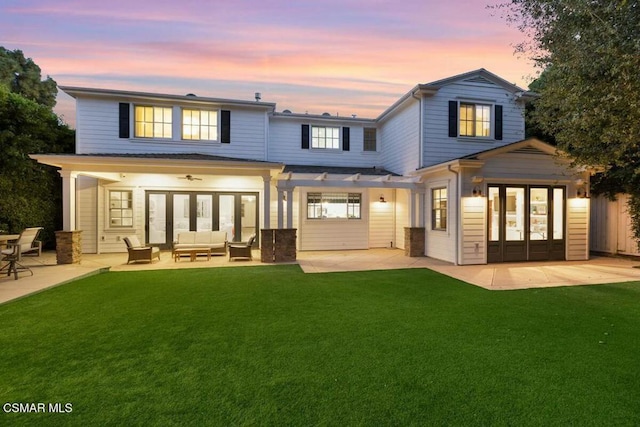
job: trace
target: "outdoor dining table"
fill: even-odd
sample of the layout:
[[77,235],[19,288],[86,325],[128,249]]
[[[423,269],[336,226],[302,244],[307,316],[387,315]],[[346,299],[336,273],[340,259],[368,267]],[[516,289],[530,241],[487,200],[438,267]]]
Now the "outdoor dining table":
[[7,243],[11,241],[16,240],[21,236],[17,234],[0,234],[0,248],[2,248],[7,245]]
[[[15,257],[11,256],[7,256],[6,259],[1,259],[7,261],[7,265],[1,266],[0,271],[8,270],[7,275],[10,275],[13,270],[15,277],[17,281],[18,275],[15,265]],[[16,240],[20,237],[20,235],[10,234],[2,234],[0,237],[0,250],[7,246],[8,242]]]

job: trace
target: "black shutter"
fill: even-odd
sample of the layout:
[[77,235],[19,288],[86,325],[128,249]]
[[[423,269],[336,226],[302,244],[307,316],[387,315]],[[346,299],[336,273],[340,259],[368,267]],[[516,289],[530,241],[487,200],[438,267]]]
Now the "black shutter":
[[494,135],[496,140],[502,140],[503,138],[503,107],[500,105],[495,105],[495,121],[494,125],[495,125]]
[[130,107],[129,103],[119,103],[119,138],[130,138]]
[[343,127],[342,130],[342,136],[343,142],[342,140],[343,151],[349,151],[350,149],[350,128],[348,127]]
[[301,140],[301,148],[304,149],[309,149],[310,135],[310,126],[308,125],[303,124],[301,130],[302,130],[301,135],[302,135]]
[[230,126],[230,110],[221,110],[221,143],[230,143],[230,133],[231,135]]
[[457,101],[449,101],[449,130],[448,137],[458,137],[458,105]]

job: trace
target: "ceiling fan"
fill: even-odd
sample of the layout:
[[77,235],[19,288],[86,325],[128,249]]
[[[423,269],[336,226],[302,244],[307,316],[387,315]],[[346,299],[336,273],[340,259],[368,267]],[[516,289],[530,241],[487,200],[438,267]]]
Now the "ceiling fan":
[[203,179],[195,177],[189,174],[186,175],[182,177],[178,177],[178,179],[185,179],[189,181],[193,181],[196,180],[200,181]]

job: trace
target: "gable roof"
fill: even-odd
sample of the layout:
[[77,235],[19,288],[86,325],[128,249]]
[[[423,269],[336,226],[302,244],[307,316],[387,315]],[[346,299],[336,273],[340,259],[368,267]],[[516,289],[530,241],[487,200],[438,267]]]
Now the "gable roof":
[[539,97],[536,93],[529,91],[509,82],[495,74],[490,72],[483,68],[478,69],[424,84],[418,84],[377,117],[376,121],[382,121],[390,114],[406,102],[412,99],[419,100],[419,96],[430,96],[434,95],[443,87],[454,83],[463,82],[492,84],[499,86],[515,95],[524,101],[528,101]]
[[418,169],[410,174],[411,176],[429,173],[441,169],[469,166],[467,167],[478,167],[484,164],[484,160],[501,154],[514,152],[530,154],[537,154],[566,157],[568,155],[563,151],[558,149],[554,146],[533,137],[526,139],[486,150],[481,151]]

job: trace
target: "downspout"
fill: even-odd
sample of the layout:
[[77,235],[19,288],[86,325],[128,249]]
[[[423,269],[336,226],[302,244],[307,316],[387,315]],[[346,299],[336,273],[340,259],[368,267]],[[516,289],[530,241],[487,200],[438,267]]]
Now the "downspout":
[[456,190],[456,194],[455,203],[456,209],[455,232],[455,248],[454,265],[459,265],[459,228],[458,219],[460,215],[460,186],[459,184],[460,176],[459,172],[455,171],[449,164],[448,166],[448,171],[454,174],[456,178],[455,180]]
[[419,112],[418,110],[419,118],[418,122],[419,126],[419,133],[418,137],[419,141],[418,148],[418,162],[417,169],[423,168],[423,149],[424,151],[423,142],[424,137],[423,132],[423,108],[422,96],[418,97],[415,93],[419,91],[415,91],[411,94],[414,99],[418,100],[419,104]]

